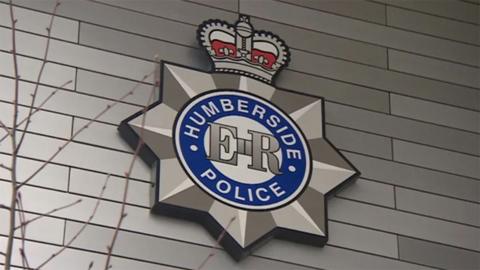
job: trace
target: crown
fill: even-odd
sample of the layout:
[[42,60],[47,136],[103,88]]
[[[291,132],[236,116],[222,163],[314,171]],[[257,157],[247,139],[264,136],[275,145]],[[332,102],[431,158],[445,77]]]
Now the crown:
[[213,62],[215,71],[219,72],[234,73],[252,77],[266,82],[271,83],[276,73],[289,64],[289,51],[284,41],[277,36],[269,32],[263,31],[254,31],[248,15],[240,15],[238,20],[234,26],[224,21],[216,20],[209,20],[202,23],[198,29],[198,36],[199,42],[208,52]]

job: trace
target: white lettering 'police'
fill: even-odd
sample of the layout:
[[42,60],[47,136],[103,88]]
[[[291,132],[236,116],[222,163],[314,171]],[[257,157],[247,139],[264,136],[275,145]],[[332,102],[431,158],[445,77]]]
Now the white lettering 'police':
[[268,186],[268,189],[261,187],[256,189],[252,188],[246,188],[246,194],[242,194],[242,189],[238,186],[225,180],[217,178],[216,173],[211,169],[206,169],[201,175],[201,177],[216,182],[215,186],[218,191],[223,194],[232,194],[238,199],[242,200],[242,201],[246,200],[252,203],[256,199],[263,201],[268,201],[272,195],[273,196],[280,198],[285,195],[285,191],[281,188],[277,182],[274,182]]

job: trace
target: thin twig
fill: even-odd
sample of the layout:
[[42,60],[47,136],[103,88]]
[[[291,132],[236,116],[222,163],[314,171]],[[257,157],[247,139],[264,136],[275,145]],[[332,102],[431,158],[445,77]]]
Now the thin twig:
[[2,163],[1,165],[0,163],[0,168],[11,171],[11,168],[6,166]]
[[5,130],[7,134],[4,136],[5,137],[1,139],[0,142],[4,140],[4,138],[9,137],[7,136],[11,136],[11,133],[7,126],[0,120],[0,127]]
[[[24,130],[27,131],[30,124],[30,118],[31,118],[37,94],[44,69],[46,65],[50,46],[52,28],[55,16],[60,5],[60,0],[57,0],[53,9],[52,14],[50,18],[49,26],[46,28],[47,32],[47,39],[43,57],[41,66],[38,74],[33,93],[29,111],[27,116],[26,125]],[[25,131],[21,136],[18,144],[16,150],[18,153],[26,135]]]
[[[36,106],[32,113],[30,114],[30,118],[43,108],[43,107],[59,90],[60,89],[65,87],[69,84],[72,83],[72,80],[70,80],[58,87],[45,98],[39,105],[40,106]],[[31,118],[30,120],[28,116],[19,121],[19,123],[18,121],[17,128],[27,121],[31,122]],[[6,134],[5,136],[0,139],[0,143],[7,138],[9,134]]]
[[24,269],[31,269],[31,266],[30,268],[29,264],[25,249],[25,242],[23,239],[22,244],[22,248],[19,248],[19,252],[21,256],[22,260],[22,264]]
[[[10,211],[10,221],[5,260],[4,266],[5,270],[9,270],[11,266],[15,225],[15,216],[17,199],[16,199],[18,191],[17,180],[17,155],[21,144],[22,144],[25,134],[24,132],[21,136],[20,142],[18,145],[16,139],[18,123],[19,85],[19,80],[20,76],[18,70],[17,50],[16,41],[16,27],[17,19],[15,19],[12,0],[9,0],[9,7],[11,23],[12,47],[12,53],[14,68],[15,85],[14,92],[14,108],[12,126],[12,130],[9,134],[11,138],[12,148],[11,182],[12,188]],[[34,100],[38,89],[40,78],[46,63],[49,47],[51,27],[53,24],[53,19],[54,15],[53,13],[48,31],[49,36],[47,42],[47,46],[45,51],[45,55],[39,75],[38,80],[32,100],[32,104],[28,117],[30,117],[33,109]],[[58,1],[54,10],[56,12],[58,5]],[[25,130],[28,128],[29,120],[27,122]],[[23,249],[21,253],[25,253]]]
[[91,119],[71,136],[71,138],[67,140],[60,146],[58,148],[52,156],[42,163],[42,165],[36,170],[24,181],[18,185],[19,189],[30,181],[48,165],[63,149],[73,141],[75,137],[76,137],[83,131],[88,128],[91,124],[97,120],[107,112],[114,107],[120,103],[129,96],[133,94],[138,88],[145,79],[151,76],[154,72],[144,76],[141,81],[136,84],[133,89],[128,92],[118,99],[109,104],[99,113],[95,117]]
[[50,211],[43,214],[41,214],[29,220],[26,220],[20,223],[15,229],[16,230],[33,222],[50,215],[56,212],[72,207],[82,202],[82,199],[79,199],[74,202],[68,204],[54,209]]
[[227,225],[224,229],[220,234],[216,240],[214,247],[212,247],[210,252],[208,255],[202,262],[197,269],[198,270],[199,270],[203,269],[209,260],[216,255],[219,249],[218,249],[220,245],[221,242],[225,236],[227,232],[227,231],[236,218],[237,217],[232,217]]
[[14,240],[15,216],[16,212],[17,180],[16,168],[17,162],[17,156],[16,145],[17,147],[16,137],[18,114],[18,104],[19,82],[19,78],[16,45],[16,26],[17,20],[14,15],[12,0],[9,1],[9,7],[11,24],[12,46],[12,53],[14,68],[15,85],[14,92],[14,102],[13,122],[12,120],[13,127],[11,133],[12,154],[11,163],[11,196],[9,214],[9,227],[8,236],[4,266],[4,270],[10,270],[11,264]]
[[[19,249],[20,254],[22,259],[22,264],[23,268],[31,269],[30,268],[28,260],[26,253],[26,248],[25,243],[27,226],[23,225],[21,227],[21,246]],[[18,208],[19,208],[17,212],[19,217],[19,220],[21,224],[25,223],[26,217],[24,210],[22,197],[21,192],[18,192]]]
[[34,269],[39,269],[44,266],[51,261],[51,260],[59,255],[72,245],[72,244],[79,236],[91,222],[95,216],[98,209],[101,201],[103,197],[109,181],[111,175],[109,173],[106,177],[104,184],[97,199],[96,203],[89,218],[85,221],[81,227],[65,245],[56,252],[54,253],[37,267]]
[[107,246],[107,250],[108,252],[105,264],[105,270],[111,269],[110,262],[114,246],[116,242],[122,222],[126,218],[127,214],[125,211],[127,198],[128,194],[129,182],[131,174],[133,170],[134,165],[144,144],[144,130],[146,119],[148,107],[152,102],[154,97],[156,88],[159,84],[159,80],[155,77],[155,82],[152,87],[151,92],[149,98],[142,111],[142,117],[140,133],[139,139],[133,156],[128,169],[125,173],[125,182],[122,202],[120,214],[110,245]]

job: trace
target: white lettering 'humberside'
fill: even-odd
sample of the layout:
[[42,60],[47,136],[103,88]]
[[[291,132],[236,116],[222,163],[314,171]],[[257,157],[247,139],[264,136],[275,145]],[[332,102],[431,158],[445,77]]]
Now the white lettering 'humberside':
[[[281,134],[288,128],[285,125],[281,126],[281,119],[276,115],[270,115],[269,117],[265,117],[266,108],[258,104],[250,105],[248,101],[240,99],[238,102],[233,102],[229,99],[218,99],[221,106],[217,107],[213,102],[209,102],[208,106],[204,105],[201,106],[202,110],[194,111],[192,116],[188,117],[192,122],[199,126],[207,124],[207,119],[215,114],[225,112],[230,112],[235,110],[255,116],[259,116],[260,119],[264,120],[265,124],[272,128],[276,128],[274,133]],[[186,125],[187,129],[184,133],[188,136],[198,139],[198,128],[190,125]],[[292,145],[296,143],[294,134],[282,134],[280,137],[285,144]]]

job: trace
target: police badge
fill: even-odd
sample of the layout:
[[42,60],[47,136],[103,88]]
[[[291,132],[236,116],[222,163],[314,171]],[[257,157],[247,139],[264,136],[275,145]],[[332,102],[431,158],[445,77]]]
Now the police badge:
[[[234,26],[219,20],[207,20],[198,28],[198,40],[208,53],[212,61],[213,70],[209,72],[197,70],[171,63],[162,62],[160,100],[149,107],[142,137],[146,145],[141,153],[142,158],[154,168],[154,184],[152,188],[152,212],[200,222],[215,237],[223,235],[220,242],[229,254],[238,260],[250,253],[254,248],[274,237],[321,246],[327,241],[326,196],[334,189],[358,174],[357,170],[339,153],[325,137],[323,112],[324,106],[323,99],[273,87],[274,76],[289,63],[289,50],[283,41],[272,33],[261,31],[254,31],[248,17],[242,15]],[[133,146],[137,144],[142,124],[142,111],[124,120],[118,127],[122,137]]]

